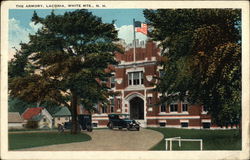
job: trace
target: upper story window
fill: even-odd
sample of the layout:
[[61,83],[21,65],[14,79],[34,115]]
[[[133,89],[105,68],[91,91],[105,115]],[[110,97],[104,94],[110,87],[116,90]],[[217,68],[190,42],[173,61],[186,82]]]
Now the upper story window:
[[165,73],[163,69],[162,69],[160,70],[159,71],[159,76],[160,78],[164,77]]
[[107,113],[107,107],[105,106],[101,106],[101,113]]
[[160,112],[166,112],[166,104],[161,104]]
[[143,72],[141,71],[139,72],[132,72],[128,73],[128,79],[129,85],[142,85],[143,83]]
[[178,104],[170,104],[170,112],[177,112],[178,110]]
[[110,97],[110,112],[113,113],[114,111],[114,95],[111,99]]
[[121,108],[121,99],[117,99],[117,104],[118,108]]
[[110,87],[113,88],[115,87],[115,76],[113,75],[110,79]]
[[188,112],[188,104],[182,104],[182,112]]
[[148,103],[149,105],[152,104],[152,97],[148,97]]
[[206,105],[204,105],[202,106],[203,110],[201,111],[205,112],[208,112],[208,106]]

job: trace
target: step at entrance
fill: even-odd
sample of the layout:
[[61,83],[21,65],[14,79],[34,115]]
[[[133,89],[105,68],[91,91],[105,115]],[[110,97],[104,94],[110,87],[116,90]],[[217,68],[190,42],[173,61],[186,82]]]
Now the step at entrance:
[[143,128],[147,127],[146,122],[145,120],[135,120],[140,123],[140,127],[144,127]]

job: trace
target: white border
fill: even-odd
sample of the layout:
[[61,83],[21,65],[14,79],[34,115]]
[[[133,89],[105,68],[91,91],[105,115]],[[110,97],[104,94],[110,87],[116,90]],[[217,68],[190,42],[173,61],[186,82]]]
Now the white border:
[[[74,1],[28,1],[24,2],[12,1],[4,1],[1,6],[1,80],[1,133],[1,159],[84,159],[125,159],[129,160],[134,159],[191,159],[248,159],[249,157],[249,104],[249,1],[157,1],[117,1]],[[32,3],[39,4],[82,4],[103,4],[107,6],[107,8],[149,8],[153,9],[158,8],[242,8],[242,37],[243,47],[242,51],[243,55],[242,62],[242,89],[243,87],[242,96],[243,115],[242,120],[242,136],[243,134],[242,143],[242,151],[204,151],[200,152],[198,151],[194,152],[188,151],[174,151],[170,152],[158,151],[122,151],[124,152],[116,151],[103,151],[69,152],[65,151],[51,152],[8,151],[8,147],[7,143],[8,138],[7,131],[7,109],[8,103],[7,94],[8,96],[7,87],[7,67],[8,53],[7,55],[8,47],[8,9],[15,9],[16,8],[15,4],[34,4]],[[53,8],[45,8],[49,10]],[[34,9],[33,7],[28,9]]]

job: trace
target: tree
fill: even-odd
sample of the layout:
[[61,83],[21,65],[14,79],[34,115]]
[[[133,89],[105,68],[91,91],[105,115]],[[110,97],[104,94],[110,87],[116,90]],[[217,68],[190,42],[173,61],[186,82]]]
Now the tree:
[[160,42],[160,46],[162,50],[163,59],[161,63],[166,74],[160,80],[160,82],[157,86],[157,90],[165,95],[162,99],[162,102],[169,102],[175,99],[187,99],[191,103],[206,105],[214,123],[221,126],[228,125],[239,124],[241,116],[241,11],[237,9],[160,9],[158,10],[144,10],[144,14],[151,29],[149,36],[154,40]]
[[[101,18],[95,16],[86,10],[77,10],[72,12],[65,12],[64,15],[55,15],[53,12],[45,18],[39,17],[35,11],[32,18],[33,22],[42,24],[42,28],[38,30],[35,35],[30,35],[30,41],[26,44],[21,44],[22,48],[19,54],[23,55],[27,54],[29,65],[25,62],[24,68],[25,74],[11,78],[9,83],[10,95],[29,102],[41,104],[47,101],[59,105],[63,105],[70,108],[72,115],[72,133],[77,134],[77,107],[80,103],[91,112],[93,104],[98,103],[106,104],[109,91],[107,87],[98,82],[98,80],[106,80],[112,75],[107,70],[108,67],[117,63],[114,58],[115,51],[123,52],[116,44],[112,43],[118,40],[117,36],[117,32],[114,27],[114,21],[110,24],[102,22]],[[17,63],[18,57],[15,61]]]

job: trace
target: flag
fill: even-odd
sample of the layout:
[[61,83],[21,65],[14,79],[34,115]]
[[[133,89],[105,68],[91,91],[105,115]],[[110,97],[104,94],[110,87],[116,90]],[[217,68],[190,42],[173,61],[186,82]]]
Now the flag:
[[136,32],[140,32],[146,35],[147,35],[147,31],[148,29],[147,24],[145,24],[139,21],[135,21],[134,24],[135,30]]

